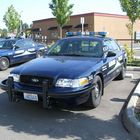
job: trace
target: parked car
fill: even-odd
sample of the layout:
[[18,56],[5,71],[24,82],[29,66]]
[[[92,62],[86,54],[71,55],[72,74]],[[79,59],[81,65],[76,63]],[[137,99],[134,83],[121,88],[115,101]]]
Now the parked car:
[[29,39],[21,39],[15,38],[17,39],[4,39],[0,41],[0,70],[6,70],[10,65],[23,62],[28,61],[42,55],[42,51],[45,50],[45,46],[43,45],[41,45]]
[[22,99],[36,101],[43,100],[43,107],[45,108],[49,106],[50,102],[55,100],[63,102],[69,102],[72,104],[84,104],[89,107],[95,108],[100,104],[101,98],[104,93],[104,88],[109,82],[115,78],[122,80],[125,76],[126,66],[127,60],[125,51],[121,49],[121,48],[114,39],[105,36],[107,33],[99,32],[97,36],[94,32],[90,32],[88,36],[78,35],[80,36],[73,36],[73,33],[69,33],[66,35],[71,36],[60,40],[55,43],[50,49],[45,57],[36,59],[26,63],[18,67],[11,71],[10,76],[5,80],[1,82],[0,87],[8,92],[9,100],[13,102]]

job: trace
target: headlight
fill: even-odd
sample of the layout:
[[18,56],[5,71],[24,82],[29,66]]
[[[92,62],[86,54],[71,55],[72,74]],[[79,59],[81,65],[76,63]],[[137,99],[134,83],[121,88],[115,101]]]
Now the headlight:
[[20,76],[21,75],[15,74],[10,74],[9,77],[13,77],[14,82],[19,82]]
[[88,78],[82,78],[78,79],[58,79],[55,86],[58,87],[68,87],[75,88],[82,87],[89,84],[89,82]]

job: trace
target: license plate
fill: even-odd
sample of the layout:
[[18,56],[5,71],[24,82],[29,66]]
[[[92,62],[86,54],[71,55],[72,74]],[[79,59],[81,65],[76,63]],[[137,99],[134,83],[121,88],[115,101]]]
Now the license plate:
[[38,101],[38,96],[39,95],[35,94],[24,93],[24,99],[34,101]]

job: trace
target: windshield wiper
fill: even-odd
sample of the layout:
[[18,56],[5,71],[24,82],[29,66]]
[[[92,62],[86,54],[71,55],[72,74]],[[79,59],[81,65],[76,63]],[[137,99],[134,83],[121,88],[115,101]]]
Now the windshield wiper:
[[82,56],[87,57],[85,55],[79,54],[75,54],[63,53],[51,53],[47,55],[52,56]]
[[59,56],[59,54],[55,53],[49,53],[48,56]]
[[78,54],[62,54],[65,56],[84,56],[86,55]]

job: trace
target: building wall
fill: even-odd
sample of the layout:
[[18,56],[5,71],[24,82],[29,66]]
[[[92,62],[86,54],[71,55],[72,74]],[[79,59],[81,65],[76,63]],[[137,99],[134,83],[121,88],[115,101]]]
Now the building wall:
[[94,25],[94,21],[93,23],[94,17],[94,15],[93,14],[89,15],[88,15],[84,14],[86,15],[83,15],[79,16],[81,15],[73,16],[71,17],[69,22],[67,23],[74,26],[73,27],[72,30],[75,31],[81,31],[81,28],[76,28],[74,27],[82,23],[80,23],[80,18],[83,17],[85,18],[85,24],[89,24],[87,25],[89,26],[84,29],[87,30],[93,31]]
[[140,32],[140,20],[137,20],[135,24],[134,25],[134,31]]
[[[126,16],[113,15],[111,16],[107,14],[103,15],[99,14],[95,14],[95,31],[105,31],[109,32],[109,36],[110,36],[117,39],[131,39],[130,34],[129,36],[128,30],[126,26],[126,24],[130,23],[128,17]],[[138,31],[139,30],[140,32],[140,20],[136,21],[136,22],[134,26],[134,31]]]
[[37,32],[33,32],[33,34],[39,34],[40,33],[40,37],[39,35],[38,38],[45,38],[50,39],[51,35],[51,34],[48,30],[48,28],[56,26],[56,22],[55,19],[49,19],[51,20],[46,20],[34,21],[33,24],[33,29],[40,28],[41,30],[41,32]]
[[130,38],[128,34],[127,27],[126,29],[125,24],[129,21],[128,18],[124,17],[125,18],[119,17],[115,17],[115,16],[110,17],[106,15],[107,16],[95,15],[95,31],[107,31],[109,33],[109,37],[110,36],[117,39],[128,38],[126,39]]
[[[41,32],[33,32],[33,34],[41,34],[41,36],[47,36],[47,38],[49,41],[54,40],[54,41],[59,38],[59,27],[57,23],[56,19],[52,18],[53,19],[47,19],[35,21],[33,21],[33,29],[40,28],[41,28]],[[64,26],[72,25],[72,28],[63,29],[63,37],[65,37],[65,33],[68,31],[81,31],[81,28],[75,28],[76,26],[80,24],[80,20],[81,16],[84,17],[85,19],[85,24],[88,24],[88,27],[85,27],[85,31],[93,31],[94,29],[94,14],[84,14],[80,15],[82,16],[78,15],[70,17],[70,21]],[[57,29],[51,30],[47,30],[52,27],[57,27]]]
[[[66,24],[68,25],[72,25],[72,28],[63,29],[63,37],[65,37],[65,33],[68,31],[81,31],[81,27],[79,28],[75,28],[76,26],[80,24],[80,18],[83,17],[85,18],[85,24],[89,24],[88,25],[85,29],[85,31],[105,31],[109,32],[109,36],[110,36],[116,39],[130,39],[130,36],[126,27],[126,24],[129,23],[129,20],[127,16],[121,15],[110,14],[98,13],[89,13],[87,14],[83,14],[72,16],[70,17],[70,21]],[[41,31],[39,32],[33,32],[33,34],[40,34],[40,38],[42,38],[43,35],[43,38],[47,37],[47,41],[49,42],[57,40],[59,37],[59,29],[56,19],[52,18],[50,19],[46,19],[35,21],[33,23],[33,29],[37,28],[41,28]],[[140,20],[138,20],[135,25],[134,30],[136,31],[140,31]],[[52,27],[57,27],[57,29],[49,30],[48,29]]]

